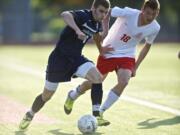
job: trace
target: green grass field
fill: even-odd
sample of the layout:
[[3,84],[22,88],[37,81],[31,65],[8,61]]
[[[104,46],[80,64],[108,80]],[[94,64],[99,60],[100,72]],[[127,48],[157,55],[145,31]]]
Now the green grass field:
[[[0,46],[0,98],[4,97],[26,108],[21,113],[17,113],[18,108],[16,108],[5,100],[4,102],[0,101],[0,135],[37,135],[41,134],[46,135],[81,135],[77,128],[77,119],[82,115],[91,113],[91,106],[90,93],[88,92],[77,100],[74,106],[72,114],[69,116],[65,115],[63,108],[64,101],[69,90],[74,88],[81,82],[84,80],[80,79],[75,79],[68,83],[63,83],[59,85],[59,88],[53,98],[45,106],[39,113],[46,116],[50,119],[57,120],[53,123],[47,122],[39,122],[33,121],[29,128],[25,133],[18,130],[18,125],[23,115],[31,105],[35,97],[42,91],[44,84],[44,75],[46,68],[48,56],[54,46],[11,46]],[[177,58],[178,51],[180,51],[180,44],[158,44],[153,46],[144,62],[142,64],[137,72],[137,76],[130,81],[129,85],[126,89],[123,94],[124,97],[131,97],[173,108],[180,111],[180,59]],[[180,116],[170,113],[131,102],[121,99],[112,108],[105,113],[105,118],[111,121],[111,125],[107,127],[99,127],[96,133],[98,135],[180,135]],[[117,82],[116,79],[115,73],[111,73],[105,81],[104,84],[104,100],[110,88]],[[90,45],[90,46],[85,47],[84,54],[95,62],[98,55],[98,52],[94,46]],[[7,114],[7,119],[14,116],[15,122],[8,121],[2,121],[5,113]],[[4,107],[7,111],[7,107],[10,109],[6,113]],[[140,50],[141,46],[137,49]]]

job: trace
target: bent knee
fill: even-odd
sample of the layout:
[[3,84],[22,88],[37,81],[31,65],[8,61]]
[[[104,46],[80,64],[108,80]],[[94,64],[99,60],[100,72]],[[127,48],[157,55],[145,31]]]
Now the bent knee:
[[100,74],[96,74],[96,75],[92,77],[92,83],[97,83],[95,84],[99,83],[102,83],[103,79],[102,75]]
[[91,68],[91,71],[90,69],[87,75],[86,74],[86,79],[87,79],[92,83],[102,83],[103,79],[103,77],[99,71],[97,71],[99,70],[95,68]]

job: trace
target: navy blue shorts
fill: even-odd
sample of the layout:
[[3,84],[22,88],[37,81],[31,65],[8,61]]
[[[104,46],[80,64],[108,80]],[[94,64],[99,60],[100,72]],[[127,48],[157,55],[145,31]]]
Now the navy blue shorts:
[[71,56],[63,55],[57,52],[58,51],[53,51],[50,55],[48,61],[48,63],[46,71],[46,80],[50,81],[51,82],[66,82],[71,80],[71,78],[78,68],[81,65],[87,62],[93,62],[82,56]]

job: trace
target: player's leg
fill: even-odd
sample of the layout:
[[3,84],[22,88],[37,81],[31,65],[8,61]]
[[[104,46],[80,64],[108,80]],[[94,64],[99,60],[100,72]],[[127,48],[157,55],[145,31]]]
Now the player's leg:
[[[93,109],[93,115],[97,117],[99,127],[100,126],[105,126],[110,124],[110,122],[106,120],[102,119],[104,118],[100,116],[100,107],[102,100],[102,84],[103,83],[99,84],[94,83],[93,85],[92,83],[91,97]],[[104,57],[99,56],[98,59],[97,63],[97,67],[101,74],[105,75],[104,76],[103,81],[107,76],[107,74],[111,71],[113,71],[113,66],[111,60],[110,61]]]
[[99,116],[99,110],[102,100],[103,93],[102,86],[102,82],[106,77],[107,75],[106,74],[103,76],[101,75],[97,69],[98,68],[91,68],[88,73],[87,72],[86,79],[88,79],[91,83],[92,81],[91,90],[91,96],[93,108],[93,115],[95,116]]
[[[84,78],[85,78],[91,82],[92,82],[91,92],[91,96],[93,109],[93,114],[96,118],[97,117],[99,127],[100,126],[102,126],[109,125],[110,123],[109,121],[105,120],[101,117],[100,118],[100,114],[99,111],[102,100],[103,91],[102,88],[102,81],[106,78],[108,71],[106,68],[104,71],[104,69],[98,66],[98,70],[94,65],[88,66],[81,71],[84,71],[81,73],[86,73],[84,74]],[[100,72],[101,72],[101,70],[104,75],[102,76]],[[87,72],[85,72],[85,69],[86,69]],[[88,67],[90,68],[87,68]]]
[[[105,74],[105,75],[101,77],[101,75],[98,70],[96,69],[98,68],[91,68],[91,69],[88,73],[86,77],[86,79],[90,80],[92,83],[91,92],[92,108],[93,110],[92,111],[93,115],[97,118],[98,124],[98,126],[106,126],[110,124],[110,122],[102,118],[104,117],[101,117],[99,111],[102,100],[103,92],[102,85],[102,81],[106,78],[107,74]],[[101,78],[98,78],[96,81],[97,73],[98,75],[99,73]]]
[[116,85],[110,90],[108,95],[107,98],[104,103],[101,107],[100,109],[101,113],[105,112],[108,109],[117,101],[125,88],[127,86],[132,74],[131,70],[127,69],[120,69],[117,71],[118,83],[117,85]]
[[[111,124],[110,123],[109,121],[103,119],[103,117],[100,117],[99,108],[100,110],[100,105],[102,101],[102,97],[103,93],[102,88],[102,82],[106,77],[108,73],[108,72],[113,70],[113,66],[111,64],[112,62],[111,61],[107,61],[107,59],[104,59],[106,58],[100,56],[99,58],[98,56],[98,60],[97,65],[98,71],[96,68],[92,68],[91,71],[90,69],[86,77],[86,79],[90,80],[92,83],[91,97],[92,101],[93,111],[93,115],[97,117],[98,123],[99,126],[103,126]],[[103,77],[95,82],[94,81],[97,76],[95,75],[99,75],[99,71],[102,75],[103,73]]]
[[[88,80],[92,83],[91,90],[91,96],[93,108],[93,115],[95,116],[99,116],[99,110],[102,99],[103,92],[102,89],[102,82],[106,77],[109,71],[109,66],[108,68],[107,64],[110,65],[108,61],[107,63],[104,57],[99,57],[97,63],[97,68],[96,68],[93,63],[93,65],[86,65],[88,66],[84,68],[80,68],[82,69],[82,72],[79,72],[80,74],[85,73],[84,75],[84,79],[85,78]],[[86,72],[83,71],[86,70]]]
[[[98,124],[98,125],[102,126],[110,124],[109,123],[109,122],[105,120],[101,117],[99,117],[99,109],[102,99],[102,82],[106,75],[102,76],[98,69],[96,68],[94,64],[90,62],[86,62],[80,66],[75,74],[75,75],[80,77],[85,78],[91,82],[92,84],[92,91],[93,91],[91,95],[93,108],[93,115],[96,116],[97,116]],[[68,115],[71,112],[74,101],[69,95],[65,103],[64,108],[65,111]],[[105,74],[104,72],[103,74]]]
[[[46,79],[44,88],[43,92],[36,97],[33,103],[31,108],[26,114],[21,122],[19,126],[21,130],[22,129],[26,129],[29,125],[34,116],[34,114],[38,112],[51,97],[52,97],[58,86],[58,82],[64,81],[63,80],[62,76],[63,78],[65,72],[63,72],[65,69],[63,67],[67,66],[62,64],[67,63],[69,63],[65,61],[64,57],[60,57],[56,51],[53,51],[50,55],[48,60],[48,64],[46,72]],[[56,69],[62,69],[62,72],[58,72],[56,71],[60,71]]]
[[[70,91],[68,95],[64,105],[64,109],[66,113],[66,114],[70,114],[72,110],[74,102],[75,102],[75,100],[87,90],[91,88],[92,83],[89,81],[85,81],[75,90]],[[102,87],[99,88],[101,89],[95,89],[94,87],[94,91],[99,91],[94,94],[94,97],[92,93],[91,95],[92,99],[93,111],[93,115],[97,117],[98,125],[101,126],[109,125],[111,123],[108,121],[103,119],[103,117],[100,117],[99,110],[102,99]],[[99,73],[99,71],[95,68],[94,67],[90,69],[86,75],[86,77],[85,78],[92,81],[93,79],[94,81],[92,82],[97,83],[102,82],[100,81],[96,78],[97,73],[98,75]],[[102,80],[104,80],[106,78],[107,74],[105,74],[104,76],[103,74]],[[97,84],[92,84],[95,85]]]
[[[93,82],[86,80],[88,81],[85,81],[81,84],[76,87],[75,89],[70,91],[69,94],[72,99],[75,100],[81,95],[85,93],[87,91],[91,89],[92,83]],[[107,74],[106,74],[104,75],[103,76],[103,80],[106,78]],[[89,74],[88,72],[87,74]]]
[[58,83],[53,83],[46,80],[45,86],[43,92],[36,97],[32,105],[31,109],[27,112],[26,113],[24,117],[20,123],[19,127],[21,130],[25,130],[29,125],[33,118],[35,114],[36,113],[42,108],[47,101],[49,101],[54,94],[58,86]]
[[74,90],[70,90],[68,93],[68,97],[74,100],[74,101],[80,96],[86,92],[86,91],[91,89],[91,87],[92,83],[89,81],[84,81],[83,83],[77,86]]
[[[78,67],[78,69],[75,73],[76,76],[84,78],[90,81],[85,81],[74,90],[69,91],[69,92],[64,105],[64,109],[66,114],[70,114],[72,110],[74,101],[81,95],[91,88],[92,82],[92,81],[95,82],[96,80],[96,82],[100,81],[97,79],[101,78],[102,77],[103,81],[105,79],[106,75],[102,76],[100,74],[98,70],[96,68],[93,63],[89,62],[87,62]],[[97,76],[98,73],[99,77],[99,78]]]
[[79,86],[77,87],[73,90],[70,90],[68,93],[64,106],[64,110],[67,115],[69,115],[72,111],[74,102],[79,98],[77,97],[79,97],[84,94],[87,90],[90,90],[92,83],[89,81],[84,81],[81,85],[77,85]]

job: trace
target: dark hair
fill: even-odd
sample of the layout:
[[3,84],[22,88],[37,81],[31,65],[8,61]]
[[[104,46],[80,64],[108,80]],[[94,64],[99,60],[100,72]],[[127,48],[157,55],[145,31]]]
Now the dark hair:
[[106,8],[109,8],[110,6],[110,1],[108,0],[94,0],[93,5],[91,5],[95,8],[96,8],[101,5]]
[[143,7],[143,9],[147,8],[148,7],[154,10],[156,10],[160,9],[160,4],[158,0],[145,0]]

